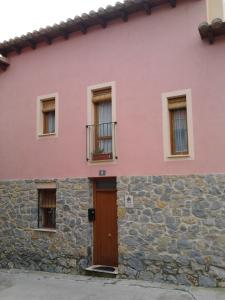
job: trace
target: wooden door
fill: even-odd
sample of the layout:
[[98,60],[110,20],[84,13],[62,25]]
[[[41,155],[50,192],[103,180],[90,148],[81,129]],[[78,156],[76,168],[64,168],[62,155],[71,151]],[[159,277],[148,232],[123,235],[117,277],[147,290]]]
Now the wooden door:
[[[111,186],[109,180],[99,181],[99,180],[94,182],[94,202],[95,210],[94,233],[94,262],[93,260],[94,265],[118,266],[118,254],[117,231],[117,212],[116,193],[116,189]],[[115,187],[115,182],[113,184]]]

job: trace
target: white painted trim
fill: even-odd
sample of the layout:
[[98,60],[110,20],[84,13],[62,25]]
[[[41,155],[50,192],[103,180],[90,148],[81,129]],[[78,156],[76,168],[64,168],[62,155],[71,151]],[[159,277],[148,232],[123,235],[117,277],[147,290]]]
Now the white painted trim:
[[[94,105],[92,99],[92,92],[99,89],[110,88],[111,86],[111,95],[112,115],[112,122],[116,122],[116,84],[114,80],[113,82],[109,82],[97,84],[96,85],[88,86],[87,91],[87,125],[93,125],[94,119]],[[113,140],[112,142],[113,150],[112,148],[113,154],[113,162],[115,159],[116,151],[115,146],[115,142],[117,142]],[[90,146],[92,149],[93,140],[89,141],[88,138],[88,134],[87,137],[87,144],[88,150]],[[93,163],[102,163],[106,161],[100,161],[98,162],[94,161]],[[116,131],[113,136],[113,138],[116,137]],[[92,162],[89,157],[89,163]]]
[[[194,158],[194,152],[193,131],[193,126],[192,105],[192,96],[191,89],[183,89],[185,90],[172,91],[167,93],[163,93],[162,96],[162,101],[163,119],[162,117],[163,125],[163,145],[164,159],[165,161],[176,160],[193,160]],[[170,134],[169,110],[168,107],[168,99],[176,97],[180,97],[185,95],[186,99],[187,118],[188,140],[188,145],[189,153],[186,155],[171,155]]]
[[208,23],[211,24],[212,21],[217,18],[222,18],[220,19],[224,20],[225,4],[224,0],[206,0],[207,18]]
[[36,188],[39,189],[56,189],[56,182],[48,182],[44,183],[36,183]]
[[88,85],[87,92],[87,104],[88,114],[87,123],[88,125],[92,125],[94,120],[94,106],[92,100],[92,91],[99,89],[101,89],[111,87],[112,99],[112,122],[116,122],[116,86],[115,82],[106,82],[108,83],[103,83],[95,85],[89,86]]
[[32,230],[35,230],[33,231],[44,232],[48,232],[55,233],[58,231],[55,229],[41,228],[37,228]]
[[[58,137],[59,119],[59,97],[58,93],[50,93],[52,94],[42,95],[37,97],[36,108],[36,135],[38,139],[44,137]],[[45,134],[43,134],[43,118],[41,102],[52,98],[56,99],[55,100],[55,133]]]

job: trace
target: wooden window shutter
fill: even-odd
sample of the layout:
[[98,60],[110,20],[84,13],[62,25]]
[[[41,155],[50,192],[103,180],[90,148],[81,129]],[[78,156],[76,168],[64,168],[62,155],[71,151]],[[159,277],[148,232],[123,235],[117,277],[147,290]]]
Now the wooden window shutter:
[[111,96],[112,96],[111,92],[111,88],[107,88],[103,89],[92,91],[92,100],[94,103],[98,102],[107,101],[111,101]]
[[42,190],[41,196],[40,207],[43,208],[56,208],[56,194],[55,190]]
[[54,111],[55,109],[55,99],[48,99],[50,100],[46,100],[42,101],[42,111],[45,112]]
[[170,110],[179,109],[186,108],[186,97],[180,97],[178,98],[168,99],[168,109]]

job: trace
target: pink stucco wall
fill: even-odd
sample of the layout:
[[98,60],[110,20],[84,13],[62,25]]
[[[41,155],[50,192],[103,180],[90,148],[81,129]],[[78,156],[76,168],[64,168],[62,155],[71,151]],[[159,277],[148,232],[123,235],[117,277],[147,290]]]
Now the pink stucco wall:
[[[225,80],[224,40],[218,41],[212,46],[201,41],[198,31],[198,24],[206,19],[205,0],[195,0],[191,1],[179,1],[176,10],[167,6],[154,10],[151,16],[147,16],[143,13],[131,17],[127,23],[115,21],[105,29],[94,28],[86,35],[76,34],[67,41],[59,40],[50,46],[42,45],[34,51],[29,49],[11,57],[11,67],[5,72],[0,74],[0,179],[53,178],[98,176],[98,169],[106,169],[108,176],[131,175],[186,174],[225,172]],[[85,126],[87,122],[87,86],[110,81],[116,81],[117,141],[118,159],[115,164],[88,165],[86,161],[86,139]],[[194,145],[195,159],[191,161],[164,161],[163,154],[162,121],[162,110],[161,93],[189,88],[192,90]],[[59,137],[36,139],[36,102],[37,96],[57,92],[59,95]]]

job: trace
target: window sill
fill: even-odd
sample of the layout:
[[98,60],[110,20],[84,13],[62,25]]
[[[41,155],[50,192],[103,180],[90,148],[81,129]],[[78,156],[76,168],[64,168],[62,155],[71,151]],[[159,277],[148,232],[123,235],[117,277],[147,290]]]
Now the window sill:
[[188,158],[191,156],[188,154],[184,154],[180,155],[169,155],[168,158]]
[[169,155],[165,157],[165,160],[168,161],[174,161],[178,160],[176,161],[183,160],[192,160],[193,158],[193,156],[189,154],[183,154],[181,155]]
[[52,136],[56,136],[56,133],[48,133],[46,134],[38,134],[38,137],[45,137]]
[[117,161],[117,159],[110,159],[105,160],[88,160],[88,164],[91,165],[106,164],[115,164]]
[[35,231],[45,232],[49,232],[56,233],[57,232],[56,229],[44,228],[38,228],[36,229],[32,229]]

